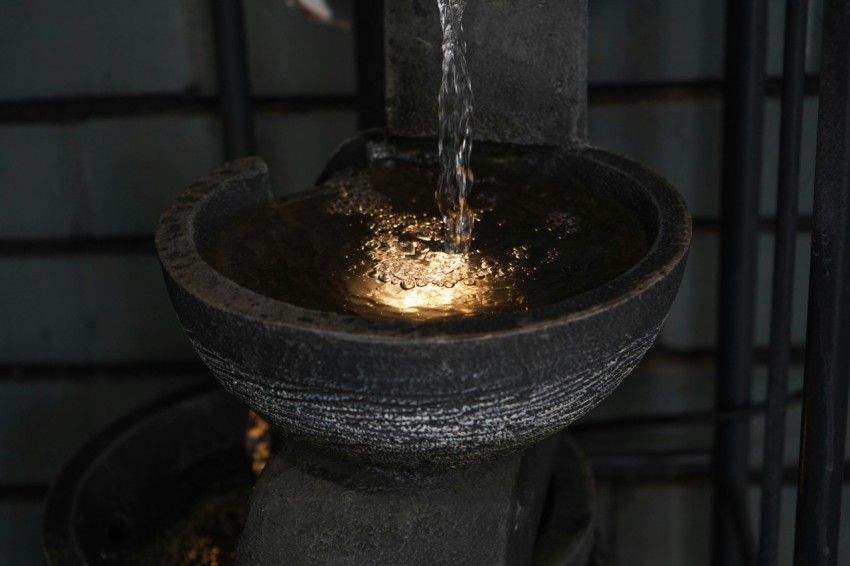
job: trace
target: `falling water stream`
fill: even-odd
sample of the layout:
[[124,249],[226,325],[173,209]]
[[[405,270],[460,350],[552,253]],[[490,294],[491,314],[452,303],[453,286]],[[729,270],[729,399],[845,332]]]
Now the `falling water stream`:
[[467,0],[438,0],[443,35],[442,48],[443,55],[442,78],[438,101],[440,178],[436,196],[439,209],[446,227],[445,251],[451,253],[462,253],[469,251],[474,223],[474,216],[468,202],[474,179],[471,167],[473,94],[471,80],[468,73],[466,59],[466,49],[462,22]]

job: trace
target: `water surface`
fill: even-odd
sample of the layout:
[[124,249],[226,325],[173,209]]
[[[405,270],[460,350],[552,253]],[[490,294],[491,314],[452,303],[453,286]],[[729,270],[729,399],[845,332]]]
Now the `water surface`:
[[425,319],[474,316],[525,310],[563,300],[604,284],[634,266],[648,251],[644,233],[636,218],[621,205],[584,187],[542,176],[518,175],[500,167],[483,167],[469,208],[477,224],[466,253],[447,253],[443,246],[446,228],[433,200],[433,187],[439,174],[439,167],[386,160],[366,170],[340,177],[323,187],[293,199],[276,201],[238,216],[216,236],[206,259],[215,269],[238,284],[272,298],[306,308],[377,318]]

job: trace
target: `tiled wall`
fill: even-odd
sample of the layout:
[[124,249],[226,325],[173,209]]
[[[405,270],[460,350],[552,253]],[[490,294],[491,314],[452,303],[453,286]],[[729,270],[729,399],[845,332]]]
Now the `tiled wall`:
[[[150,239],[158,215],[185,187],[222,162],[221,126],[214,105],[192,102],[214,94],[216,81],[211,16],[206,0],[94,0],[78,4],[37,0],[0,4],[0,176],[0,410],[0,565],[40,565],[40,524],[44,490],[72,454],[98,430],[135,407],[206,377],[194,368],[196,360],[170,308]],[[246,15],[254,92],[271,102],[260,106],[256,121],[260,152],[268,161],[278,193],[309,188],[333,148],[356,131],[356,114],[350,99],[356,91],[352,31],[315,24],[277,0],[249,0]],[[299,104],[300,111],[289,111],[288,98],[321,96],[344,100],[336,104]],[[103,237],[143,244],[109,247],[72,244]],[[53,101],[71,110],[37,112]],[[21,114],[8,110],[22,105],[29,109]]]
[[[82,4],[31,0],[0,4],[0,220],[0,464],[0,555],[15,565],[39,564],[39,521],[43,490],[67,458],[96,431],[134,406],[202,378],[202,372],[179,370],[196,361],[170,308],[149,239],[158,215],[182,189],[223,160],[220,124],[213,105],[199,103],[214,94],[216,83],[211,18],[206,0],[91,0]],[[682,291],[661,337],[666,348],[682,351],[712,347],[716,329],[717,235],[721,142],[721,104],[718,85],[723,69],[724,4],[715,0],[590,0],[590,76],[592,85],[619,85],[612,95],[591,98],[590,140],[640,160],[671,180],[684,194],[696,217],[706,220],[697,231]],[[256,124],[260,154],[269,162],[278,194],[308,188],[334,146],[356,131],[354,56],[352,30],[310,22],[280,0],[245,0],[254,93],[271,103],[258,105]],[[609,541],[617,564],[707,565],[710,495],[706,485],[650,484],[603,486]],[[590,418],[648,411],[710,408],[714,378],[710,360],[695,368],[675,359],[658,359],[638,372]],[[710,447],[710,430],[704,428],[593,436],[589,446]],[[777,164],[778,102],[774,97],[767,106],[763,215],[773,214]],[[770,295],[772,234],[764,232],[761,245],[758,341],[766,344]],[[801,209],[810,212],[817,99],[807,99]],[[799,238],[794,338],[799,343],[804,335],[808,233]],[[784,1],[771,0],[769,62],[771,75],[779,72]],[[809,72],[818,72],[821,1],[812,2]],[[789,462],[796,456],[799,413],[789,414]],[[636,94],[633,85],[677,87],[675,95]],[[67,103],[68,112],[38,111],[43,100]],[[86,245],[93,238],[112,238],[119,246]],[[790,533],[793,511],[785,505],[785,534]],[[292,106],[284,103],[292,97],[317,102]],[[343,1],[340,17],[347,20],[351,6]],[[757,448],[761,433],[756,425],[752,441]],[[112,101],[105,112],[95,102]],[[28,107],[23,115],[8,109]]]

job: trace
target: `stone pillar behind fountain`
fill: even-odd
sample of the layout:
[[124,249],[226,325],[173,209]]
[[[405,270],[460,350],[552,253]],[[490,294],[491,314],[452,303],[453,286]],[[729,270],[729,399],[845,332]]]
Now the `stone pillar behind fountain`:
[[[403,564],[428,566],[461,564],[494,566],[531,564],[559,438],[555,437],[522,453],[450,470],[385,468],[349,462],[290,441],[277,451],[253,489],[250,513],[239,543],[238,566],[254,566],[285,558],[286,564],[317,565]],[[585,564],[590,519],[580,522],[574,530],[561,534],[577,546],[566,566]],[[592,497],[583,484],[574,485],[581,497]]]
[[[464,16],[464,30],[468,49],[467,58],[475,96],[474,140],[527,145],[558,145],[563,147],[586,143],[587,9],[587,0],[563,0],[542,2],[537,0],[469,0]],[[386,1],[387,71],[387,100],[388,128],[391,134],[410,137],[435,137],[437,133],[437,94],[441,79],[441,30],[436,0]]]

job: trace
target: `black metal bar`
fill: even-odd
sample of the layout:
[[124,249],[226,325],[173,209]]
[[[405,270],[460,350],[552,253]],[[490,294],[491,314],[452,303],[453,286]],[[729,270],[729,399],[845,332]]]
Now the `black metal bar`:
[[[695,364],[710,364],[716,360],[716,350],[709,347],[702,348],[698,347],[686,348],[671,346],[660,340],[655,343],[647,355],[647,359],[659,359],[664,361]],[[805,351],[804,344],[795,344],[791,351],[791,364],[801,365],[804,363]],[[759,365],[766,365],[769,358],[769,350],[765,347],[758,347],[755,351],[755,362]]]
[[800,458],[800,483],[798,492],[794,563],[798,566],[829,566],[837,564],[839,527],[842,495],[842,466],[845,449],[848,394],[850,390],[850,3],[846,0],[825,0],[821,73],[822,77],[817,147],[813,235],[812,241],[806,359]]
[[[153,115],[167,113],[181,113],[210,114],[219,113],[223,103],[219,96],[179,95],[143,95],[139,96],[116,96],[7,101],[0,101],[0,123],[67,123],[99,118]],[[340,95],[305,95],[301,96],[255,96],[250,100],[256,111],[293,112],[324,110],[355,110],[357,101],[354,96]]]
[[96,379],[130,379],[147,378],[167,380],[173,380],[177,377],[194,378],[210,378],[208,368],[198,361],[174,362],[165,362],[92,363],[70,364],[16,364],[0,365],[0,382],[6,380],[10,381],[25,380],[29,382],[58,380],[62,381],[70,379],[77,381]]
[[[49,238],[0,238],[0,258],[5,257],[66,255],[89,255],[152,254],[156,252],[152,234],[133,234],[132,233],[97,236],[76,236]],[[721,227],[720,219],[709,217],[693,217],[694,231],[714,232]],[[763,233],[773,233],[778,221],[772,217],[762,217],[759,222],[759,231]],[[811,216],[799,216],[795,228],[801,232],[811,231],[812,223]],[[705,355],[712,356],[713,352],[700,352],[695,355]],[[683,355],[690,355],[686,351]]]
[[152,233],[146,235],[133,235],[90,237],[53,238],[33,239],[0,239],[0,257],[43,256],[94,255],[149,255],[156,252]]
[[656,481],[660,479],[675,480],[684,478],[691,480],[698,479],[704,481],[710,479],[710,450],[706,448],[695,450],[653,451],[640,451],[609,453],[593,453],[590,446],[584,446],[579,438],[578,441],[590,463],[595,478],[604,480],[617,479],[644,479]]
[[[638,415],[585,422],[583,421],[570,426],[569,430],[570,434],[596,433],[610,431],[621,431],[625,429],[662,427],[667,426],[704,426],[726,421],[734,421],[756,417],[765,413],[767,403],[756,403],[748,406],[726,411],[692,411],[677,413]],[[802,391],[797,391],[785,397],[786,404],[802,401]]]
[[0,501],[5,502],[38,502],[44,499],[47,495],[49,491],[49,485],[45,484],[0,484]]
[[[723,94],[726,81],[719,79],[696,79],[692,80],[666,81],[631,83],[591,83],[588,87],[588,103],[593,105],[620,104],[631,102],[671,102],[714,99]],[[765,79],[764,89],[766,97],[777,97],[781,95],[783,78],[772,76]],[[806,95],[813,96],[818,95],[819,78],[818,74],[806,75],[804,86]]]
[[[219,112],[222,105],[221,97],[190,94],[152,94],[133,96],[120,96],[70,97],[0,101],[0,123],[66,123],[98,118],[137,116],[166,113],[195,113],[210,114]],[[598,83],[589,85],[589,103],[594,105],[623,104],[634,102],[664,102],[672,100],[714,99],[722,93],[724,84],[722,80],[694,80],[633,83]],[[318,110],[361,110],[362,96],[332,95],[305,95],[301,96],[253,96],[251,102],[256,111],[277,111],[292,112]],[[767,78],[765,87],[767,96],[779,96],[783,79],[777,77]],[[806,75],[805,95],[816,95],[819,75]],[[378,80],[365,82],[377,91]],[[368,95],[377,109],[373,95]]]
[[225,159],[229,160],[255,154],[255,140],[250,91],[250,79],[245,37],[243,5],[242,0],[212,0],[217,44],[218,80],[224,138]]
[[749,487],[749,481],[745,486],[736,486],[737,491],[731,501],[733,507],[732,509],[733,525],[736,532],[736,540],[738,544],[738,551],[741,563],[747,565],[751,565],[755,563],[756,557],[756,545],[749,518],[747,491]]
[[[726,87],[724,99],[724,134],[721,254],[719,297],[718,351],[716,405],[718,411],[732,410],[750,404],[753,365],[759,206],[761,175],[765,86],[767,16],[767,0],[727,0],[726,39]],[[715,427],[713,541],[713,562],[719,566],[737,566],[742,564],[735,526],[735,497],[746,490],[749,453],[749,426],[746,420],[721,422]]]
[[[694,231],[707,232],[711,232],[722,228],[722,219],[710,216],[695,216],[691,218]],[[767,216],[762,216],[758,222],[758,230],[763,233],[772,233],[777,230],[778,222],[777,217]],[[797,231],[802,232],[811,231],[812,225],[812,218],[808,215],[803,215],[796,218],[796,223],[794,227]]]
[[783,478],[784,446],[788,377],[790,357],[794,270],[798,217],[798,208],[803,110],[808,0],[787,0],[785,29],[783,74],[784,78],[780,133],[776,228],[773,275],[773,286],[765,420],[764,457],[764,480],[761,492],[761,510],[758,555],[758,565],[763,566],[774,566],[778,565],[780,515]]
[[[711,481],[711,451],[707,449],[700,451],[689,450],[683,451],[619,453],[613,454],[593,454],[584,449],[597,480],[620,480],[637,481],[642,480],[654,482],[660,480]],[[783,466],[782,471],[783,483],[786,487],[797,486],[797,466]],[[765,471],[759,467],[749,470],[748,479],[750,486],[761,486]],[[842,469],[843,483],[850,483],[850,462],[845,462]]]
[[354,2],[355,43],[357,63],[359,122],[360,130],[386,126],[385,91],[385,46],[384,23],[384,0],[371,0],[367,2]]

